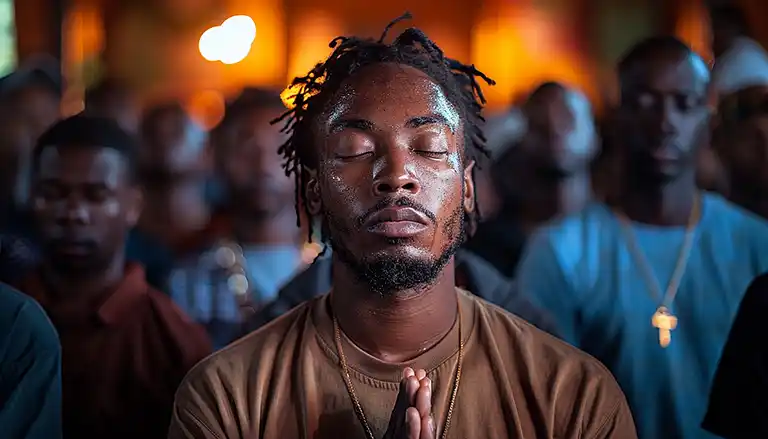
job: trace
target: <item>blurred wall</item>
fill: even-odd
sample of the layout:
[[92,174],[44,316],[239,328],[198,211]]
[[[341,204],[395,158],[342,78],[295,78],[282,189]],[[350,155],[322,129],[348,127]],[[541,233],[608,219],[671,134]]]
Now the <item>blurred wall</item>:
[[[696,47],[706,49],[706,13],[703,0],[465,0],[451,2],[436,0],[392,0],[375,2],[336,0],[321,2],[309,0],[71,0],[64,22],[65,66],[73,83],[83,87],[105,72],[125,79],[137,86],[147,100],[178,96],[192,101],[211,102],[247,84],[282,88],[295,76],[303,73],[329,54],[328,42],[335,36],[349,34],[378,37],[387,22],[409,9],[414,15],[414,20],[399,27],[395,32],[407,25],[419,26],[451,56],[472,63],[499,83],[486,91],[491,110],[503,110],[538,82],[555,79],[580,87],[594,100],[599,111],[602,100],[614,98],[613,66],[620,55],[637,39],[659,32],[677,33]],[[257,37],[250,54],[240,64],[228,65],[204,60],[198,50],[199,36],[208,28],[235,14],[250,15],[257,24]],[[744,0],[752,7],[768,9],[768,3],[763,0]],[[23,0],[27,2],[42,2],[51,0]]]

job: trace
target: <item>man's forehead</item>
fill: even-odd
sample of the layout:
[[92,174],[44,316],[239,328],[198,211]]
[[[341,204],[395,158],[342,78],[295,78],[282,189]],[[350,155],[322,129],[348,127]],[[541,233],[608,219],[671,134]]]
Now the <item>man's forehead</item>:
[[636,63],[631,76],[632,85],[639,88],[646,88],[663,89],[659,91],[693,90],[704,91],[709,83],[710,73],[709,69],[705,62],[695,53],[686,54],[660,53],[658,55]]
[[39,163],[40,172],[41,176],[57,176],[66,174],[86,178],[102,177],[120,170],[125,166],[122,154],[118,151],[111,148],[91,146],[68,146],[63,148],[52,146],[41,151]]
[[397,113],[416,113],[408,116],[420,116],[430,113],[440,114],[450,121],[455,119],[458,123],[459,113],[442,88],[427,74],[413,67],[392,63],[383,63],[365,67],[343,82],[328,112],[329,119],[337,118],[344,114],[354,113],[357,117],[364,117],[372,120],[377,117],[393,116],[391,110],[395,108],[405,110]]

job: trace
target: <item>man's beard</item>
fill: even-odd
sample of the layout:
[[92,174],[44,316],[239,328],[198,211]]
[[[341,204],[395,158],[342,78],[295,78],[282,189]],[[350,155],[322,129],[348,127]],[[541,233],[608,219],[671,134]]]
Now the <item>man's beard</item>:
[[[344,231],[350,229],[342,221],[330,214],[326,213],[326,218],[330,231],[330,243],[335,255],[339,257],[340,261],[349,267],[356,276],[359,281],[367,285],[375,293],[383,297],[392,296],[399,292],[428,286],[433,284],[464,241],[466,219],[463,207],[459,206],[443,227],[443,232],[449,237],[449,241],[436,258],[420,258],[404,254],[368,256],[364,255],[355,255],[345,243],[343,239],[334,238],[334,234],[345,234]],[[399,244],[406,243],[408,239],[390,239],[389,243],[394,246]]]
[[54,271],[60,275],[76,279],[87,278],[95,273],[101,273],[107,270],[113,261],[104,254],[95,242],[90,241],[85,243],[89,248],[89,252],[83,256],[77,257],[68,256],[59,252],[57,246],[57,241],[43,243],[43,253],[46,255],[47,263]]

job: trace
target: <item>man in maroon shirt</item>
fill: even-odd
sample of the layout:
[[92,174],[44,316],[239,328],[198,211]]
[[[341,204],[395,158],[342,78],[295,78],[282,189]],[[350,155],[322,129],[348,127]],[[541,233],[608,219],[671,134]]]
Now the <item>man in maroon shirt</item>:
[[140,212],[141,194],[135,179],[136,148],[132,137],[111,120],[78,115],[57,123],[40,138],[33,155],[32,202],[42,250],[42,265],[17,286],[38,301],[49,315],[60,335],[63,355],[63,410],[64,438],[154,439],[166,436],[175,389],[187,371],[198,361],[211,352],[211,344],[205,332],[181,312],[167,297],[148,286],[141,266],[125,263],[124,251],[127,232],[136,222]]

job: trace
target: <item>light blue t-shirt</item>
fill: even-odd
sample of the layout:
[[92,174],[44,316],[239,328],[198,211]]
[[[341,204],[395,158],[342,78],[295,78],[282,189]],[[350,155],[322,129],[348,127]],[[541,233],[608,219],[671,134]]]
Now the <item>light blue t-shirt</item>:
[[[227,285],[227,276],[216,261],[216,247],[202,253],[179,262],[169,276],[170,295],[174,302],[196,321],[206,326],[215,348],[220,349],[242,335],[242,317],[236,299]],[[243,255],[247,266],[246,271],[255,303],[268,303],[275,299],[280,288],[292,278],[302,266],[301,250],[295,246],[251,246],[243,248]]]
[[[517,278],[521,291],[555,318],[562,338],[599,359],[611,370],[625,392],[634,415],[640,439],[711,439],[715,437],[699,428],[705,413],[711,382],[731,325],[743,294],[751,280],[768,269],[768,223],[714,195],[703,196],[701,219],[695,231],[690,258],[671,310],[679,319],[668,348],[660,348],[658,330],[651,325],[651,318],[661,301],[643,275],[643,269],[632,255],[618,219],[604,204],[594,203],[579,212],[542,229],[531,238],[519,267]],[[674,269],[685,234],[685,227],[662,227],[633,223],[637,243],[664,294]]]

